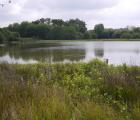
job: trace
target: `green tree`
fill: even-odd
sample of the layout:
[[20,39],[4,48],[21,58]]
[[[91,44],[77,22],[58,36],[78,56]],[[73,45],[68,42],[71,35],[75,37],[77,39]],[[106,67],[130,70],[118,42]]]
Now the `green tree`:
[[96,34],[94,30],[90,30],[88,31],[89,37],[89,39],[96,39],[97,38]]
[[2,32],[0,32],[0,43],[3,43],[5,39],[4,34],[3,36]]
[[70,27],[66,26],[64,27],[63,28],[63,39],[70,40],[72,40],[77,39],[78,35],[78,34],[75,28],[71,26]]
[[61,26],[65,24],[65,22],[61,19],[54,19],[51,21],[54,26]]
[[21,37],[27,37],[27,28],[30,23],[26,22],[22,22],[20,25],[19,30],[19,34],[20,32]]
[[104,26],[103,24],[97,24],[96,26],[95,24],[94,30],[97,36],[97,38],[103,38]]
[[59,40],[63,39],[63,28],[60,26],[54,26],[54,28],[53,26],[48,34],[48,39],[55,40]]
[[104,29],[104,31],[102,35],[102,37],[108,39],[112,38],[112,36],[114,32],[114,30],[112,29]]
[[78,32],[85,33],[87,31],[86,24],[85,22],[78,19],[69,19],[71,20],[67,21],[67,25],[70,26],[76,27],[75,28]]

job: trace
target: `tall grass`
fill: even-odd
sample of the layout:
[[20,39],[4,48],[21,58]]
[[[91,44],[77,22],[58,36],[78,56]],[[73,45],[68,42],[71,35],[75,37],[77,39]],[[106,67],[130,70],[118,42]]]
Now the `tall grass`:
[[140,67],[131,67],[126,65],[118,66],[108,65],[105,63],[98,60],[94,60],[88,63],[61,64],[54,64],[50,65],[43,63],[31,65],[18,65],[0,64],[0,119],[3,120],[139,120],[140,118]]

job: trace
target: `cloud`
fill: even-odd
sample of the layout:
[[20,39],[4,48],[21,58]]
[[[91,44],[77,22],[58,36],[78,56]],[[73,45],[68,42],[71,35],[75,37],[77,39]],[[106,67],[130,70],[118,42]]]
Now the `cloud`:
[[118,2],[120,0],[112,0],[114,1],[110,0],[42,0],[36,1],[32,0],[28,0],[25,5],[27,7],[25,8],[35,9],[39,9],[41,10],[45,8],[46,9],[64,10],[82,10],[80,9],[84,10],[99,9],[107,8],[110,7],[115,6]]
[[[37,0],[39,1],[31,0],[12,0],[12,3],[4,7],[0,7],[0,24],[1,26],[5,26],[9,24],[9,23],[25,21],[26,20],[32,21],[33,20],[38,19],[42,17],[59,18],[66,20],[70,18],[79,18],[87,22],[88,29],[89,28],[93,28],[95,24],[99,23],[103,23],[107,27],[124,27],[128,25],[140,25],[139,23],[140,19],[140,10],[139,6],[140,4],[140,0],[89,0]],[[6,1],[8,0],[4,0],[2,1]]]
[[110,0],[56,0],[54,1],[50,0],[49,2],[48,0],[49,7],[55,9],[60,9],[64,10],[62,9],[69,10],[80,10],[78,9],[82,10],[86,10],[97,9],[101,9],[114,6],[119,1],[117,0],[112,0],[114,1]]

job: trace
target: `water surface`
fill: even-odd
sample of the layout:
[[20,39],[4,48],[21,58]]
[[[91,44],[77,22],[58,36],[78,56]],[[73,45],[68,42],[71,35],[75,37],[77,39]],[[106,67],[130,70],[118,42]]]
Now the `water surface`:
[[101,42],[85,42],[87,41],[80,42],[76,41],[72,42],[60,41],[48,41],[46,42],[42,42],[23,44],[16,44],[4,45],[0,45],[0,62],[14,63],[22,64],[26,64],[37,63],[41,61],[46,62],[52,62],[50,63],[57,62],[75,62],[82,61],[87,62],[95,58],[104,59],[108,59],[110,64],[121,64],[125,63],[131,65],[140,65],[140,42],[136,41],[128,42]]

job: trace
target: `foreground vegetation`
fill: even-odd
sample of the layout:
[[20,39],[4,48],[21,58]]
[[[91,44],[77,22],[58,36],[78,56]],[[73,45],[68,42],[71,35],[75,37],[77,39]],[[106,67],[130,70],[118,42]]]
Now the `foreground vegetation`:
[[108,65],[105,63],[98,60],[94,60],[88,63],[82,63],[60,64],[54,64],[50,65],[43,63],[31,65],[18,65],[0,64],[0,119],[5,120],[139,120],[140,118],[140,67],[136,67],[134,66],[130,67],[126,65],[118,66]]

